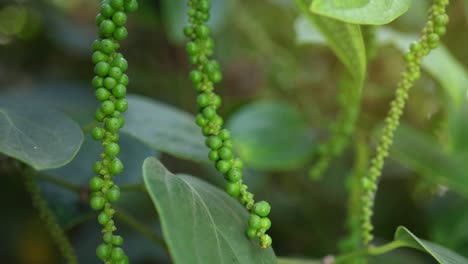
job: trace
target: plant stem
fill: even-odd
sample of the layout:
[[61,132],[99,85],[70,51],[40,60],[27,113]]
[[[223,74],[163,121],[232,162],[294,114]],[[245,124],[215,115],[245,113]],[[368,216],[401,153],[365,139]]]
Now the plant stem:
[[406,244],[400,241],[393,241],[391,242],[378,247],[371,247],[357,251],[352,252],[344,255],[338,256],[335,259],[335,264],[338,264],[343,263],[341,264],[349,263],[349,261],[358,257],[371,256],[375,256],[383,254],[398,248],[402,247]]
[[81,187],[79,185],[66,180],[49,175],[40,173],[38,173],[34,175],[35,177],[40,179],[58,186],[63,187],[63,188],[76,193],[79,194],[81,189]]
[[163,238],[158,234],[146,226],[131,215],[123,210],[115,207],[116,213],[115,217],[144,236],[150,240],[161,246],[167,253],[169,251],[168,250]]

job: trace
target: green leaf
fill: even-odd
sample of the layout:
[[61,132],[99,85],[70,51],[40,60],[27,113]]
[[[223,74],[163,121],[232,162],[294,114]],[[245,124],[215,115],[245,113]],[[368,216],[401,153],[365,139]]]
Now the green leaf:
[[200,162],[209,162],[207,157],[209,150],[204,143],[204,138],[199,127],[195,123],[193,116],[183,111],[173,107],[146,97],[135,95],[128,95],[127,98],[129,106],[129,110],[124,115],[126,123],[121,131],[132,136],[155,149],[180,157]]
[[430,255],[440,263],[443,264],[468,264],[468,259],[461,256],[440,245],[421,239],[417,237],[404,227],[400,226],[397,230],[395,234],[395,241],[398,241],[404,244],[406,247],[410,247],[424,252]]
[[1,100],[0,105],[0,152],[22,161],[38,170],[42,170],[56,168],[63,166],[72,160],[78,151],[83,140],[83,135],[79,125],[62,113],[55,110],[49,109],[43,105],[36,105],[28,104],[22,101],[12,101],[8,100],[8,102]]
[[394,144],[392,151],[392,156],[408,167],[418,172],[429,180],[439,184],[446,185],[453,190],[468,198],[468,179],[466,175],[467,168],[466,161],[462,156],[454,155],[444,152],[441,145],[437,144],[437,140],[414,129],[406,125],[402,124],[396,132]]
[[248,213],[236,200],[230,197],[224,192],[196,178],[186,175],[175,175],[169,172],[157,159],[150,157],[143,163],[143,175],[146,187],[159,214],[165,240],[175,263],[208,264],[231,263],[253,264],[264,263],[276,263],[276,259],[272,248],[262,250],[257,239],[250,239],[244,234],[247,227]]
[[[324,36],[329,46],[351,74],[356,83],[356,89],[361,89],[361,88],[366,76],[366,54],[365,47],[361,31],[360,26],[339,21],[333,19],[312,14],[303,0],[296,0],[296,3],[302,12],[306,17]],[[297,34],[306,34],[306,30],[304,33],[298,31]]]
[[329,17],[349,23],[372,25],[381,25],[389,23],[405,13],[409,8],[412,2],[411,0],[314,0],[309,9],[314,13]]
[[278,264],[321,264],[322,262],[318,260],[311,260],[301,259],[285,258],[281,257],[279,258],[278,259]]
[[234,149],[245,163],[251,168],[261,170],[284,170],[298,168],[302,166],[307,162],[314,150],[314,140],[313,133],[297,109],[285,102],[273,101],[258,101],[245,106],[232,115],[228,122],[228,127],[232,133]]

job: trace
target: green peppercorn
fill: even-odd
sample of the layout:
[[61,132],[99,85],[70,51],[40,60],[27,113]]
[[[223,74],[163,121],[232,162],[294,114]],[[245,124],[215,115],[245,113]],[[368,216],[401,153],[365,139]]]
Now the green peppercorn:
[[261,227],[261,217],[255,214],[251,214],[248,221],[249,227],[250,228],[257,230],[258,229]]
[[109,4],[105,3],[101,5],[101,14],[105,17],[111,17],[113,15],[115,11]]
[[216,116],[216,112],[212,107],[208,106],[209,107],[205,107],[202,111],[203,116],[208,120],[212,120]]
[[104,88],[99,88],[95,91],[95,95],[97,99],[98,100],[102,102],[107,100],[108,99],[110,95],[109,91]]
[[222,145],[223,144],[222,139],[217,136],[212,136],[208,138],[207,138],[205,142],[208,147],[214,150],[215,150],[219,149]]
[[120,198],[120,190],[117,186],[113,186],[112,188],[108,190],[107,194],[106,194],[109,201],[110,202],[115,202],[119,200]]
[[95,127],[92,131],[92,137],[96,140],[101,140],[104,136],[105,132],[103,128],[99,127]]
[[190,76],[189,76],[192,82],[196,84],[201,82],[203,77],[203,76],[201,72],[197,70],[194,70],[190,72]]
[[271,246],[272,242],[272,240],[270,236],[265,234],[261,236],[260,241],[262,248],[267,248]]
[[264,201],[260,201],[262,202],[257,202],[254,206],[254,212],[258,215],[262,217],[267,217],[270,212],[271,208],[268,202]]
[[95,76],[92,81],[92,83],[93,87],[97,89],[98,88],[102,87],[103,85],[103,80],[105,79],[99,76]]
[[115,58],[113,62],[113,66],[120,68],[121,72],[125,72],[128,68],[128,62],[123,58]]
[[228,172],[231,168],[231,164],[229,161],[221,160],[220,160],[216,163],[216,167],[218,171],[224,174]]
[[204,127],[208,122],[208,120],[204,118],[202,114],[198,114],[196,117],[196,124],[201,127]]
[[107,54],[111,54],[115,51],[116,47],[116,44],[110,39],[103,39],[101,42],[100,46],[100,50],[105,53]]
[[206,25],[204,25],[202,24],[196,28],[196,32],[197,36],[201,39],[205,39],[208,38],[211,32],[210,28]]
[[112,249],[111,255],[111,259],[114,261],[118,261],[124,258],[125,255],[123,250],[119,247],[116,247]]
[[124,0],[109,0],[109,4],[115,9],[118,10],[123,8],[124,6]]
[[120,127],[120,121],[116,118],[109,118],[106,122],[106,127],[109,131],[114,132],[116,132]]
[[100,51],[95,51],[92,56],[92,60],[95,64],[99,62],[106,61],[108,60],[108,55],[107,55]]
[[129,84],[129,79],[127,75],[125,74],[123,74],[119,82],[123,85],[126,86]]
[[103,241],[108,244],[112,243],[113,239],[113,236],[111,232],[106,232],[108,233],[104,233],[103,237]]
[[[240,185],[237,183],[228,182],[226,186],[226,190],[229,195],[233,197],[239,197],[240,193]],[[217,165],[219,163],[218,161]]]
[[105,259],[109,258],[111,254],[111,250],[112,250],[110,246],[105,244],[102,244],[97,247],[96,252],[97,257],[101,259]]
[[105,146],[105,151],[106,155],[113,157],[114,156],[118,155],[120,151],[120,148],[118,144],[113,142],[111,142]]
[[199,49],[198,45],[194,42],[189,42],[188,44],[187,42],[186,50],[189,55],[194,56],[194,55],[198,55],[199,51]]
[[101,105],[101,111],[106,114],[109,115],[113,113],[115,109],[115,106],[113,102],[108,100],[106,101],[104,101]]
[[249,227],[246,232],[248,237],[250,238],[254,238],[257,237],[257,231],[258,233],[257,229],[251,228]]
[[123,170],[123,165],[119,158],[116,158],[112,160],[109,165],[109,171],[112,175],[116,175],[120,174]]
[[226,147],[223,147],[218,150],[220,158],[224,160],[230,160],[233,156],[232,150],[230,148]]
[[99,224],[104,225],[106,225],[111,219],[109,215],[103,212],[101,212],[98,216],[98,220]]
[[261,223],[260,221],[261,228],[265,230],[266,231],[270,229],[271,225],[271,221],[268,217],[264,217],[262,218],[261,219]]
[[120,236],[113,236],[112,240],[112,244],[116,246],[120,246],[122,245],[124,241],[122,237]]
[[219,134],[219,136],[223,141],[231,139],[231,135],[229,131],[226,129],[222,129]]
[[117,84],[112,90],[112,94],[117,98],[124,98],[126,94],[126,90],[127,91],[125,86],[121,84]]
[[95,65],[94,72],[99,76],[104,77],[108,74],[110,69],[110,65],[106,62],[100,62]]
[[127,12],[135,12],[138,8],[138,2],[135,0],[128,0],[124,3],[124,7]]
[[208,156],[211,161],[218,161],[220,158],[218,152],[219,151],[213,150],[210,151]]
[[234,167],[228,172],[228,176],[227,177],[230,182],[237,182],[241,180],[242,178],[242,171],[239,169]]
[[111,20],[105,20],[101,22],[100,27],[100,32],[105,36],[111,36],[113,32],[114,32],[116,27],[114,22]]
[[116,110],[122,113],[126,111],[127,111],[128,107],[128,103],[126,99],[125,98],[121,98],[121,99],[116,100],[115,107],[116,105]]
[[96,197],[92,197],[90,201],[91,207],[92,208],[95,210],[100,210],[104,207],[105,203],[105,199],[103,197],[99,196],[94,196]]
[[114,32],[113,35],[114,38],[119,41],[126,39],[128,35],[128,32],[126,28],[122,26],[118,27],[117,27]]
[[104,186],[104,182],[101,178],[97,177],[93,177],[89,182],[89,187],[91,190],[92,191],[100,191],[103,186]]

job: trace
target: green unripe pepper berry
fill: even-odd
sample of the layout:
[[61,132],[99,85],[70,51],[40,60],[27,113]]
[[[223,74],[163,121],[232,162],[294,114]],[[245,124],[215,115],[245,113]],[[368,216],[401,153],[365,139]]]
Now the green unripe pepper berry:
[[119,247],[116,247],[112,249],[111,258],[114,261],[118,261],[124,258],[125,255],[123,250]]
[[[116,79],[115,79],[111,77],[106,77],[105,79],[104,77],[104,81],[103,83],[105,88],[109,89],[109,90],[114,88],[117,84],[117,83]],[[110,70],[109,71],[110,73]]]
[[254,206],[254,212],[258,215],[262,217],[265,217],[269,215],[271,208],[268,202],[264,201],[259,201],[261,202],[257,202]]
[[95,74],[97,74],[99,76],[104,77],[108,75],[110,69],[110,65],[106,62],[100,62],[96,64],[94,70]]
[[125,11],[130,12],[135,12],[138,8],[138,2],[135,0],[127,0],[124,4]]
[[257,237],[257,229],[249,228],[248,228],[246,232],[246,233],[249,238],[253,238]]
[[113,186],[111,189],[110,188],[106,194],[109,201],[110,202],[115,202],[119,200],[120,198],[120,190],[117,186]]
[[203,24],[196,28],[196,33],[197,35],[200,39],[204,39],[208,38],[211,32],[210,28],[207,25]]
[[121,27],[117,27],[114,32],[113,35],[114,38],[119,41],[126,39],[128,35],[128,31],[127,30],[124,26],[119,26]]
[[121,84],[117,84],[112,90],[112,94],[117,98],[121,98],[125,97],[127,90],[125,86]]
[[119,81],[119,83],[125,86],[127,86],[129,83],[129,79],[127,75],[125,74],[124,73]]
[[261,217],[255,214],[251,214],[248,221],[249,227],[249,228],[257,230],[258,229],[261,227]]
[[121,72],[125,72],[128,68],[128,62],[123,58],[116,58],[113,62],[113,66],[120,68]]
[[219,149],[222,145],[223,143],[219,136],[211,136],[207,138],[205,142],[207,146],[213,150],[215,150]]
[[95,91],[95,95],[97,99],[98,100],[102,102],[108,99],[109,99],[110,94],[108,90],[104,88],[99,88]]
[[101,7],[101,14],[105,17],[111,17],[114,13],[115,11],[109,4],[105,3],[107,4],[102,4]]
[[210,151],[208,156],[210,160],[215,162],[219,160],[220,157],[219,156],[218,151],[214,150],[212,150]]
[[127,19],[126,13],[122,12],[119,11],[115,13],[114,14],[112,17],[113,22],[118,26],[122,26],[126,23]]
[[226,186],[226,190],[229,195],[235,198],[239,197],[240,193],[240,185],[238,183],[234,183],[228,182]]
[[98,220],[99,224],[103,225],[103,226],[107,224],[111,219],[109,215],[104,212],[101,212],[98,217]]
[[126,99],[125,98],[121,98],[121,99],[116,100],[115,107],[116,105],[116,110],[122,113],[126,111],[127,111],[128,107],[128,103]]
[[106,116],[106,114],[105,114],[99,109],[98,109],[95,114],[95,119],[100,122],[102,122]]
[[98,14],[95,19],[96,25],[97,25],[99,26],[105,18],[102,14]]
[[104,233],[103,237],[103,241],[108,244],[112,243],[113,239],[113,236],[111,232],[106,232],[108,233]]
[[231,168],[231,163],[228,161],[223,160],[219,160],[216,164],[216,167],[218,171],[224,174],[226,174]]
[[123,8],[124,6],[124,0],[110,0],[109,3],[114,9],[118,10]]
[[231,134],[230,131],[229,131],[226,129],[222,129],[219,134],[219,136],[223,141],[228,140],[232,139],[231,138]]
[[109,76],[114,79],[117,80],[119,80],[122,76],[123,73],[122,72],[120,68],[114,66],[113,68],[112,66],[109,72]]
[[94,163],[93,167],[93,171],[98,174],[100,173],[103,168],[102,162],[100,161],[98,161]]
[[104,182],[101,178],[97,177],[93,177],[89,182],[89,187],[91,191],[100,191],[103,186],[104,186]]
[[92,135],[93,139],[97,140],[101,140],[104,137],[105,133],[104,129],[100,127],[95,127],[92,132]]
[[123,165],[119,158],[116,158],[112,160],[109,165],[109,171],[111,175],[116,175],[120,174],[123,170]]
[[103,85],[103,80],[105,79],[99,76],[95,76],[92,81],[92,86],[97,89],[98,88],[102,87]]
[[195,84],[200,83],[202,80],[203,76],[201,72],[197,70],[192,70],[190,73],[189,77],[191,81]]
[[240,169],[233,167],[228,173],[228,177],[227,177],[230,182],[237,182],[241,180],[242,178],[242,171]]
[[111,36],[113,32],[114,32],[116,27],[114,22],[111,20],[105,20],[103,21],[102,21],[99,28],[101,33],[106,36]]
[[211,6],[211,5],[210,1],[206,0],[202,0],[198,2],[198,8],[200,11],[207,12],[210,10]]
[[99,210],[103,209],[103,208],[105,204],[105,199],[103,197],[99,196],[95,196],[91,198],[90,202],[91,208],[93,208],[95,210]]
[[92,60],[95,64],[99,62],[106,61],[108,60],[108,55],[107,55],[100,51],[95,51],[92,56]]
[[224,160],[230,160],[233,156],[232,150],[231,149],[226,147],[223,147],[218,150],[220,158]]
[[193,28],[191,26],[187,26],[183,28],[183,32],[186,37],[191,37],[193,33]]
[[196,117],[196,124],[201,127],[203,127],[207,125],[208,121],[208,120],[204,118],[202,114],[198,114]]
[[118,144],[113,142],[111,142],[105,146],[105,151],[106,155],[113,157],[118,155],[120,151],[120,148]]
[[112,114],[115,110],[115,106],[113,102],[109,100],[107,100],[102,103],[100,108],[102,112],[108,115]]
[[116,246],[120,246],[122,245],[124,241],[122,237],[120,236],[113,236],[112,240],[112,244]]
[[111,54],[115,51],[116,47],[116,43],[110,39],[103,39],[101,42],[100,46],[100,50],[105,53],[107,54]]
[[209,105],[210,103],[210,99],[209,95],[205,93],[200,93],[202,94],[199,94],[197,98],[197,102],[199,107],[203,108]]
[[260,241],[262,249],[263,248],[267,248],[271,246],[272,242],[272,240],[270,236],[266,234],[262,236],[261,235]]
[[187,53],[191,56],[199,55],[198,54],[200,50],[199,49],[198,43],[197,45],[195,42],[189,42],[188,44],[187,42],[186,49]]
[[209,107],[205,107],[202,111],[203,116],[208,120],[212,120],[216,115],[216,111],[212,108],[214,107],[207,106]]
[[261,219],[261,228],[262,228],[266,231],[270,229],[271,225],[271,221],[268,217],[264,217],[262,218]]
[[110,257],[111,253],[111,248],[110,246],[105,244],[102,244],[98,246],[96,250],[96,254],[99,259],[106,259]]
[[216,71],[209,74],[209,76],[210,80],[214,83],[219,83],[222,79],[222,75],[220,71]]
[[106,122],[106,127],[109,131],[114,132],[116,132],[120,127],[120,121],[116,118],[109,118]]

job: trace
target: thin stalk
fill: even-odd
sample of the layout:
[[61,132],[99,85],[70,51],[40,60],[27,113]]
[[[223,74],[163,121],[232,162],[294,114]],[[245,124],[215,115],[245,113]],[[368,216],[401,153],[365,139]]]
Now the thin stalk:
[[168,252],[168,250],[163,238],[158,234],[151,229],[123,210],[115,207],[116,213],[115,217],[119,220],[144,236],[150,240],[154,242],[160,246],[167,252]]
[[396,249],[402,247],[406,245],[404,242],[398,241],[393,241],[391,242],[378,247],[371,247],[364,249],[356,251],[336,257],[334,263],[337,264],[343,264],[350,263],[350,261],[359,257],[370,256],[376,256],[384,254]]

